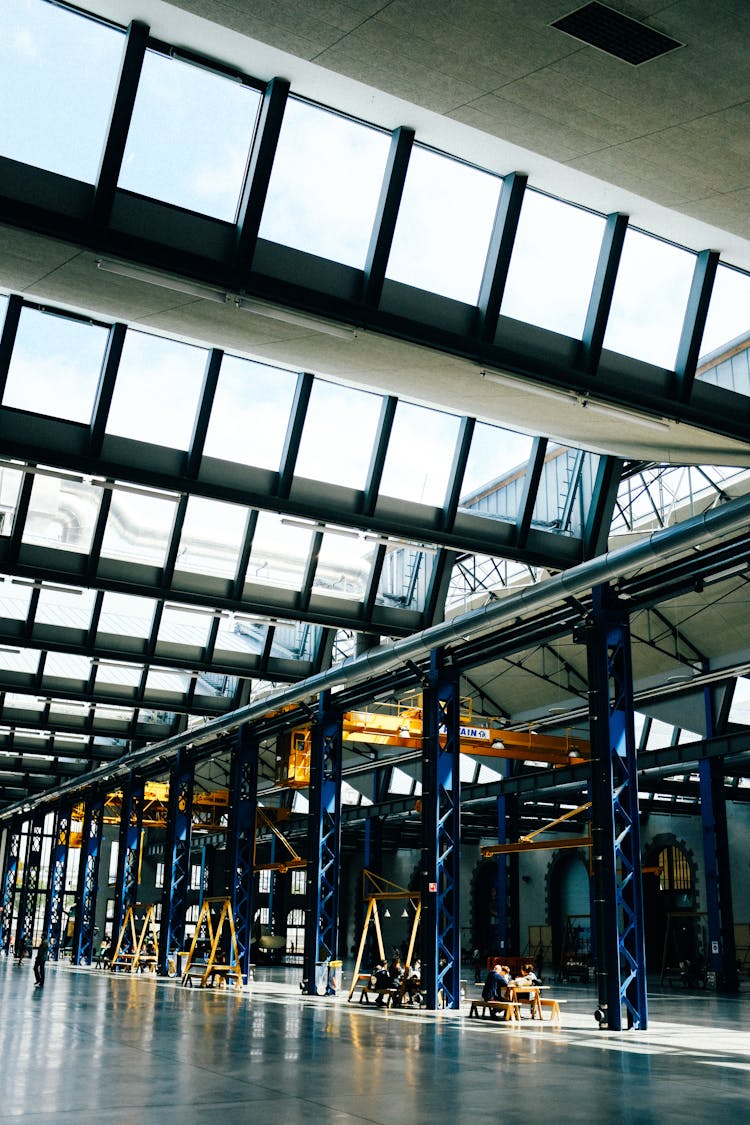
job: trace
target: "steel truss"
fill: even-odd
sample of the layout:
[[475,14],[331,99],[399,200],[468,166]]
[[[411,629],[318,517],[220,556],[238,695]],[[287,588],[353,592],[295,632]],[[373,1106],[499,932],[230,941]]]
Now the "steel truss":
[[91,964],[93,952],[98,879],[104,819],[104,808],[105,798],[103,793],[87,799],[84,815],[78,877],[77,898],[78,908],[76,916],[73,940],[72,960],[74,964]]
[[185,927],[188,893],[190,882],[190,860],[194,767],[185,750],[180,750],[170,773],[167,818],[167,829],[164,852],[165,858],[165,870],[160,931],[158,946],[159,953],[158,972],[162,975],[167,975],[170,954],[185,948]]
[[6,955],[10,947],[12,927],[14,896],[18,871],[21,842],[21,832],[22,826],[20,822],[15,822],[9,826],[6,841],[6,853],[2,889],[2,913],[0,917],[0,948]]
[[49,890],[49,897],[46,933],[49,949],[49,957],[56,961],[59,956],[65,889],[65,881],[69,850],[72,815],[72,805],[68,804],[58,809],[55,820],[53,849],[51,855],[48,884]]
[[310,995],[316,992],[315,964],[337,958],[339,931],[339,896],[343,719],[342,713],[331,706],[331,693],[325,692],[319,696],[318,717],[312,731],[309,800],[309,864],[307,886],[307,918],[303,967],[303,977]]
[[646,974],[640,856],[637,758],[634,735],[632,673],[628,614],[607,586],[595,586],[592,592],[592,613],[584,634],[587,645],[589,679],[592,762],[592,856],[594,869],[598,960],[597,967],[601,1020],[611,1030],[621,1030],[623,1008],[626,1012],[628,1028],[647,1029]]
[[230,768],[230,813],[228,843],[230,882],[229,888],[242,981],[247,984],[250,969],[250,956],[253,916],[254,859],[258,777],[260,746],[249,725],[242,725],[238,730]]
[[458,668],[446,665],[443,650],[433,650],[430,657],[430,667],[423,695],[423,770],[422,787],[423,843],[423,936],[424,959],[422,980],[425,986],[427,1008],[443,1007],[458,1008],[460,1004],[460,924],[459,913],[460,891],[460,689]]

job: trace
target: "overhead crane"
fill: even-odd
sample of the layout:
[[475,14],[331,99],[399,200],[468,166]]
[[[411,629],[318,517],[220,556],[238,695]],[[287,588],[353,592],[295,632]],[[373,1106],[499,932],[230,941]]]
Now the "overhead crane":
[[[569,734],[562,736],[540,734],[531,728],[524,730],[509,730],[484,717],[472,720],[471,700],[463,700],[460,727],[460,751],[474,756],[538,762],[554,766],[565,766],[590,760],[590,745],[588,741]],[[411,701],[400,703],[391,708],[359,710],[344,713],[342,721],[343,742],[348,743],[363,743],[374,746],[392,746],[421,750],[423,741],[423,714],[420,696]],[[312,736],[311,726],[296,727],[277,741],[277,783],[292,788],[305,788],[309,785]]]

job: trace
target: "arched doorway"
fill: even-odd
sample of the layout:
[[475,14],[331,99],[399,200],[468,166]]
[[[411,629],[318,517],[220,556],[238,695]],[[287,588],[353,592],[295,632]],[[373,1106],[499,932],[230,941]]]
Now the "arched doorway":
[[472,934],[472,945],[479,949],[482,957],[498,952],[498,885],[497,862],[492,859],[480,862],[474,870],[472,882],[471,914]]
[[580,967],[579,975],[586,976],[591,954],[590,929],[590,880],[587,854],[577,850],[569,851],[555,852],[548,870],[548,912],[552,935],[552,964],[561,969],[564,961]]
[[656,838],[646,850],[643,865],[644,930],[647,968],[650,972],[662,975],[680,972],[680,965],[697,965],[705,960],[703,933],[703,917],[697,911],[697,898],[695,886],[695,864],[690,850],[673,835],[664,835]]

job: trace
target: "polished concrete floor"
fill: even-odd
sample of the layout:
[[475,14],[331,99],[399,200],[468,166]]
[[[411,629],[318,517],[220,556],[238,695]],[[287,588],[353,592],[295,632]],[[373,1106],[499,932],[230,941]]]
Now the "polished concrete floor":
[[263,970],[247,991],[182,989],[174,982],[50,964],[44,989],[34,987],[31,963],[19,967],[0,956],[0,1119],[48,1125],[193,1122],[323,1123],[370,1122],[397,1125],[415,1122],[607,1122],[656,1123],[729,1119],[738,1125],[750,1117],[750,1003],[746,995],[731,997],[663,990],[650,997],[648,1032],[599,1032],[592,1016],[596,995],[588,986],[554,986],[555,995],[566,997],[562,1030],[525,1020],[520,1028],[467,1020],[467,1012],[386,1011],[346,1003],[346,993],[334,998],[300,996],[298,970]]

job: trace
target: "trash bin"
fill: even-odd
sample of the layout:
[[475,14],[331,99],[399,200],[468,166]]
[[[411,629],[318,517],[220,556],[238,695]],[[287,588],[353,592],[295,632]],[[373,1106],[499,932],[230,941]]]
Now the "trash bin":
[[343,966],[342,960],[330,960],[328,968],[328,985],[327,994],[334,995],[342,988]]
[[329,961],[324,962],[316,962],[315,971],[315,993],[318,995],[325,995],[328,990]]

